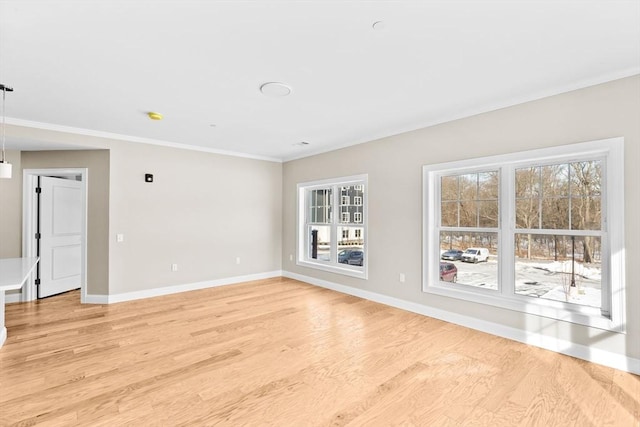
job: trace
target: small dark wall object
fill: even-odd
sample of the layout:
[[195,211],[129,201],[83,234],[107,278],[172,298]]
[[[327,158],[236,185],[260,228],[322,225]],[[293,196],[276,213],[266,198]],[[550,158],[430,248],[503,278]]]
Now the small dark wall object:
[[154,182],[153,181],[153,174],[145,174],[145,182],[150,183]]

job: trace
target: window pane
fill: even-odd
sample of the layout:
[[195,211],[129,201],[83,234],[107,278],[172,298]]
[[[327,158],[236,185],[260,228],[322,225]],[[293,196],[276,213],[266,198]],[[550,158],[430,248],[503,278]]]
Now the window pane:
[[599,196],[580,198],[575,197],[571,199],[571,229],[576,230],[597,230],[601,229],[601,201]]
[[478,173],[478,199],[483,200],[496,200],[498,197],[498,173],[495,171],[492,172]]
[[569,229],[569,199],[565,198],[544,198],[542,201],[542,228],[549,229]]
[[441,226],[458,226],[458,202],[443,202],[441,206]]
[[363,206],[362,202],[363,198],[363,193],[364,185],[352,185],[350,186],[343,186],[341,191],[340,204],[341,202],[340,210],[339,223],[346,224],[361,223],[362,221]]
[[541,167],[541,174],[542,196],[545,197],[552,197],[569,196],[569,169],[567,164],[562,164],[560,165],[553,165]]
[[539,198],[528,198],[526,199],[522,199],[516,200],[516,228],[525,228],[532,229],[539,228]]
[[363,232],[363,227],[338,227],[338,235],[343,237],[338,242],[338,263],[359,266],[364,266],[364,252],[363,247],[364,243]]
[[477,186],[478,174],[467,174],[465,175],[459,175],[459,185],[460,191],[459,196],[460,200],[477,200]]
[[458,176],[445,176],[441,178],[441,200],[458,200]]
[[498,289],[498,264],[496,255],[498,251],[498,233],[473,233],[441,231],[440,236],[440,280],[444,282],[456,282],[460,284],[481,288]]
[[567,302],[584,306],[601,307],[601,238],[592,236],[544,235],[515,234],[515,260],[516,294],[532,297]]
[[330,226],[321,226],[313,225],[308,228],[309,232],[309,239],[308,258],[312,259],[316,259],[320,261],[330,261],[330,249],[331,239]]
[[540,196],[540,167],[529,167],[531,168],[517,169],[516,172],[516,198],[536,198]]
[[571,172],[571,195],[574,197],[580,197],[599,196],[601,193],[601,180],[602,174],[601,165],[601,161],[587,161],[585,162],[578,162],[570,164]]
[[329,188],[325,189],[319,189],[311,190],[309,194],[309,222],[314,223],[327,223],[331,222],[331,216],[332,212],[331,201],[332,190]]
[[459,203],[460,215],[460,221],[459,226],[464,227],[477,227],[478,223],[477,212],[477,202],[473,201],[465,201]]
[[494,201],[483,201],[479,202],[479,227],[489,227],[498,228],[498,201],[496,200]]

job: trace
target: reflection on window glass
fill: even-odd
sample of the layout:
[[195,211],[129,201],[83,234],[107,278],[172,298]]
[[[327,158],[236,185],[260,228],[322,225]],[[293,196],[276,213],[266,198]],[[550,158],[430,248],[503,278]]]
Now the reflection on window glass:
[[601,307],[601,238],[593,236],[515,234],[515,260],[516,294],[532,297],[567,302],[583,306]]
[[498,264],[497,260],[498,246],[498,233],[486,233],[451,231],[440,231],[440,280],[446,282],[455,282],[459,284],[480,288],[493,289],[498,289]]

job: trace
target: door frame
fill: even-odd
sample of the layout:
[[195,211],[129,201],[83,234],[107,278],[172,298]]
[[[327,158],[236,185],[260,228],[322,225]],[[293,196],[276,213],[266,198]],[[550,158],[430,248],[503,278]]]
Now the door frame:
[[[37,177],[42,176],[72,177],[81,176],[81,204],[83,212],[81,216],[81,270],[80,275],[81,303],[85,303],[87,298],[87,237],[88,203],[88,168],[48,168],[46,169],[23,169],[23,216],[22,239],[22,251],[23,257],[36,257],[37,245],[35,237],[38,217],[37,206],[37,197],[35,191],[37,184]],[[23,287],[20,300],[23,302],[36,300],[37,296],[37,291],[35,283],[35,275],[31,275]]]

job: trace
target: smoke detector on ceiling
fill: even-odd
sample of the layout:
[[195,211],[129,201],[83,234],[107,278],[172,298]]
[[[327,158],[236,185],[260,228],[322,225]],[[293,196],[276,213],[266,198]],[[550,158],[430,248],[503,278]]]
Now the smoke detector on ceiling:
[[273,97],[281,97],[288,96],[292,91],[291,87],[283,83],[277,82],[268,82],[260,85],[260,91],[265,95]]

